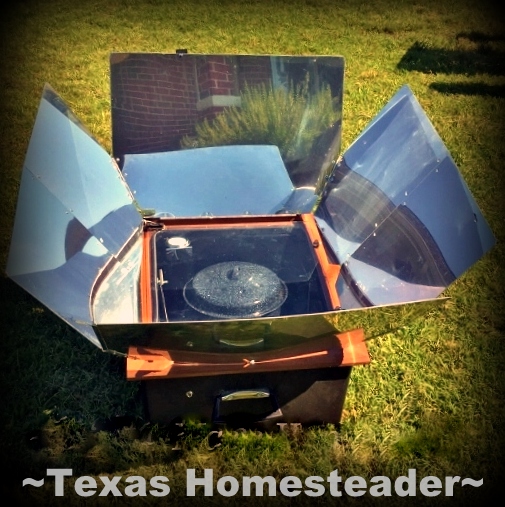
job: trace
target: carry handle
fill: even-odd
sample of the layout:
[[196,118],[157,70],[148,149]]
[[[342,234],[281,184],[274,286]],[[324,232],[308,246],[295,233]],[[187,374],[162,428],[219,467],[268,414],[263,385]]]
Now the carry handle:
[[266,388],[239,389],[238,390],[224,391],[217,396],[214,404],[213,423],[237,426],[237,425],[244,426],[260,425],[263,423],[270,423],[274,420],[282,418],[283,414],[278,404],[276,397]]

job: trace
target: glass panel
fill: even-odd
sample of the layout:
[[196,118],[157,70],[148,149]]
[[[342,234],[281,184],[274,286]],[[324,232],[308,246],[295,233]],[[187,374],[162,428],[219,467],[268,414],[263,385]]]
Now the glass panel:
[[159,286],[155,288],[158,311],[156,320],[181,321],[197,321],[224,318],[236,319],[269,315],[289,315],[321,312],[327,310],[323,288],[316,272],[316,259],[312,245],[301,222],[295,222],[290,225],[206,228],[193,228],[162,231],[156,234],[153,245],[156,255],[153,278]]
[[406,302],[435,297],[491,248],[495,241],[492,233],[448,152],[408,87],[403,87],[371,123],[343,156],[331,176],[316,214],[318,223],[336,256],[343,265],[343,277],[348,282],[341,288],[342,298],[351,305],[377,305]]
[[96,286],[96,294],[93,299],[93,320],[97,323],[134,323],[139,321],[139,303],[140,271],[143,241],[141,235],[122,259],[112,265],[110,271],[106,275]]
[[[114,155],[128,175],[128,181],[142,207],[153,209],[155,214],[174,214],[178,216],[199,216],[202,212],[215,215],[238,214],[271,214],[278,211],[307,212],[311,210],[340,148],[343,71],[343,57],[285,57],[242,55],[169,55],[143,54],[111,54],[111,77],[113,144]],[[192,207],[188,192],[206,192],[202,207]],[[227,151],[198,151],[198,149],[233,145],[238,149]],[[225,153],[230,153],[221,169],[213,159]],[[163,188],[175,187],[172,193],[162,193],[156,181],[164,181]],[[205,157],[212,167],[198,166],[198,157]],[[197,153],[177,157],[173,153],[181,150]],[[251,169],[254,165],[261,178],[251,179]],[[212,184],[212,193],[206,186],[213,175],[219,182]],[[276,155],[265,150],[264,145],[276,146]],[[251,145],[256,146],[257,155],[250,159]],[[182,183],[185,192],[181,195],[174,195]],[[221,204],[224,194],[229,202],[227,207]],[[144,162],[145,154],[157,154]],[[158,167],[151,172],[153,159]],[[278,194],[274,192],[281,182]]]

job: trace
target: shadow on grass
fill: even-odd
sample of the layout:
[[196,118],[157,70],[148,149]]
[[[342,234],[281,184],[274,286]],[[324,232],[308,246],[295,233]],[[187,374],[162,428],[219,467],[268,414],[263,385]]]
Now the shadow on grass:
[[505,85],[490,85],[481,82],[471,83],[447,83],[439,82],[430,84],[429,88],[444,94],[476,95],[495,97],[500,98],[505,97]]
[[466,39],[472,42],[478,43],[482,43],[495,42],[505,41],[505,34],[496,35],[486,34],[482,32],[473,31],[471,32],[461,32],[457,34],[456,39]]
[[[412,45],[398,63],[397,68],[404,70],[421,72],[426,73],[461,74],[468,75],[487,74],[495,76],[501,76],[505,75],[505,52],[493,48],[488,45],[487,39],[485,42],[478,42],[478,47],[474,50],[452,50],[429,47],[426,43],[417,42]],[[470,40],[475,39],[477,35],[472,35],[472,39],[467,35],[464,36]]]

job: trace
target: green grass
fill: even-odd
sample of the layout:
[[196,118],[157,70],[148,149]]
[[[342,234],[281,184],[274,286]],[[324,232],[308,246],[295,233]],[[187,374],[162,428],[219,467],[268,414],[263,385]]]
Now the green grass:
[[[315,428],[278,434],[224,432],[219,447],[206,439],[209,427],[188,426],[177,440],[162,427],[144,424],[136,385],[125,382],[122,360],[103,354],[13,284],[2,276],[1,433],[2,481],[3,494],[34,505],[70,504],[70,498],[55,499],[51,487],[21,489],[22,478],[44,476],[46,467],[71,468],[78,475],[168,476],[173,489],[166,501],[183,503],[185,468],[213,468],[216,478],[225,475],[323,476],[337,467],[342,475],[385,475],[393,478],[415,467],[420,475],[484,477],[484,487],[459,489],[448,504],[483,501],[492,491],[499,491],[504,474],[503,455],[505,443],[504,261],[504,73],[505,31],[499,14],[487,2],[466,0],[380,1],[220,1],[60,0],[21,2],[7,8],[0,22],[2,95],[0,121],[1,180],[0,265],[5,266],[23,160],[44,82],[49,82],[108,150],[110,146],[109,52],[172,52],[181,47],[195,53],[341,54],[346,58],[342,143],[344,150],[403,83],[409,84],[451,152],[499,241],[492,251],[445,292],[452,298],[448,305],[395,334],[369,341],[371,365],[353,369],[341,427]],[[81,505],[156,503],[157,498],[99,498],[81,499]],[[135,424],[118,431],[108,431],[102,421],[115,416],[128,416]],[[443,499],[391,497],[388,504],[440,504]],[[190,502],[221,505],[243,502],[242,497],[228,500],[215,496]],[[353,501],[345,496],[330,501],[366,505],[382,503],[364,496]],[[321,505],[328,499],[297,497],[298,504]],[[257,497],[254,504],[269,504],[268,497]],[[276,504],[287,504],[288,499],[277,496]]]

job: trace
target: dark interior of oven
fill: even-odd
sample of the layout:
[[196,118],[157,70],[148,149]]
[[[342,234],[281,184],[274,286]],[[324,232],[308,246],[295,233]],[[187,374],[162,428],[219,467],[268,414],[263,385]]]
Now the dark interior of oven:
[[[249,225],[245,227],[187,228],[166,229],[156,233],[153,239],[153,282],[152,286],[154,305],[154,321],[193,321],[293,315],[316,313],[329,310],[320,278],[315,254],[302,222],[294,222],[287,225]],[[245,291],[258,276],[263,279],[269,278],[264,284],[266,303],[259,302],[258,312],[242,311],[241,301],[233,291],[237,281],[244,284]],[[208,283],[213,284],[217,271],[225,269],[224,280],[217,288],[208,290],[214,294],[224,293],[222,311],[210,312],[199,303],[198,297],[191,296],[192,284],[199,287]]]

